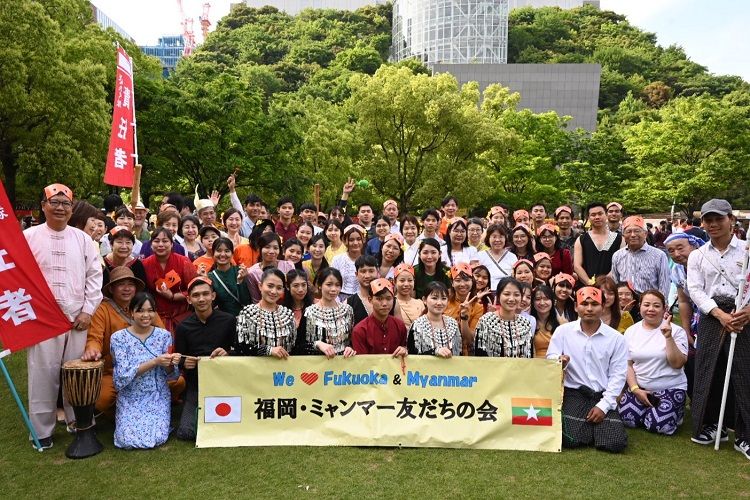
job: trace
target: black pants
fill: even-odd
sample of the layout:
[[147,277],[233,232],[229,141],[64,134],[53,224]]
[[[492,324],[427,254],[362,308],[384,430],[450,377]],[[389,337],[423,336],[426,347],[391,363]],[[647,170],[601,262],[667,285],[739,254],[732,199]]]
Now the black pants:
[[184,396],[184,403],[180,420],[179,426],[175,434],[175,438],[188,441],[195,441],[196,437],[197,427],[198,388],[197,384],[192,384],[188,382]]
[[[704,425],[718,424],[724,383],[728,359],[729,343],[728,339],[722,346],[718,357],[715,371],[712,379],[704,421]],[[724,419],[724,425],[730,428],[734,428],[735,414],[735,404],[734,387],[730,380]]]

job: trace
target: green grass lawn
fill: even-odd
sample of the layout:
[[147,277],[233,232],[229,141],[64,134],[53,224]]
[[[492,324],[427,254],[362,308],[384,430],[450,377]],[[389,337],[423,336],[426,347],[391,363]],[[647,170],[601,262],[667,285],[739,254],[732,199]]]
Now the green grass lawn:
[[[591,449],[548,453],[438,449],[280,447],[200,449],[172,439],[163,447],[149,451],[120,451],[112,446],[113,422],[100,421],[98,435],[106,450],[94,457],[77,461],[67,459],[63,452],[72,439],[60,425],[54,435],[55,447],[41,454],[30,447],[22,420],[4,381],[0,382],[0,481],[2,498],[126,498],[150,496],[179,498],[232,497],[274,498],[295,496],[408,498],[413,497],[595,497],[599,498],[750,497],[750,462],[725,443],[719,453],[710,448],[689,442],[689,419],[676,437],[659,437],[643,431],[629,431],[630,445],[624,454],[612,455]],[[24,399],[26,391],[25,353],[18,353],[5,360]]]

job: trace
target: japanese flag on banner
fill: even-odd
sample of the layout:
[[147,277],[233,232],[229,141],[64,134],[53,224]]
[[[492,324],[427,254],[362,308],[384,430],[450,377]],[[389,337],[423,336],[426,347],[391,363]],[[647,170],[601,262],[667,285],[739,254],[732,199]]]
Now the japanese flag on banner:
[[47,284],[21,230],[5,191],[4,184],[0,181],[0,340],[6,349],[17,351],[36,344],[70,330],[71,324],[58,305]]
[[204,397],[204,414],[206,423],[237,423],[241,422],[242,406],[241,397]]
[[113,106],[113,119],[104,180],[106,184],[123,187],[132,187],[134,175],[135,129],[135,118],[133,76],[132,60],[122,48],[118,46],[115,90]]

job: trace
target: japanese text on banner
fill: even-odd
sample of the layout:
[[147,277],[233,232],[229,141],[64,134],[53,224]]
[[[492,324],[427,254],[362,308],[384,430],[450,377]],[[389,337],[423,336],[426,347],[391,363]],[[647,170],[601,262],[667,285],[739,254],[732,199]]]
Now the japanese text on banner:
[[267,358],[229,358],[201,359],[200,364],[198,447],[229,446],[314,445],[449,447],[559,451],[561,443],[562,370],[557,362],[538,359],[468,358],[441,359],[427,356],[409,356],[403,369],[400,360],[387,356],[360,356],[328,360],[321,356],[300,356],[284,361]]

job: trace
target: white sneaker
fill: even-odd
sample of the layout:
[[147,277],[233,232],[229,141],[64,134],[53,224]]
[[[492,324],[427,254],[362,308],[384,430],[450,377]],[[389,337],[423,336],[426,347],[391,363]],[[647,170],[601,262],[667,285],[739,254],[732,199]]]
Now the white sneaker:
[[748,441],[736,439],[734,445],[734,449],[740,452],[745,458],[750,459],[750,444]]

